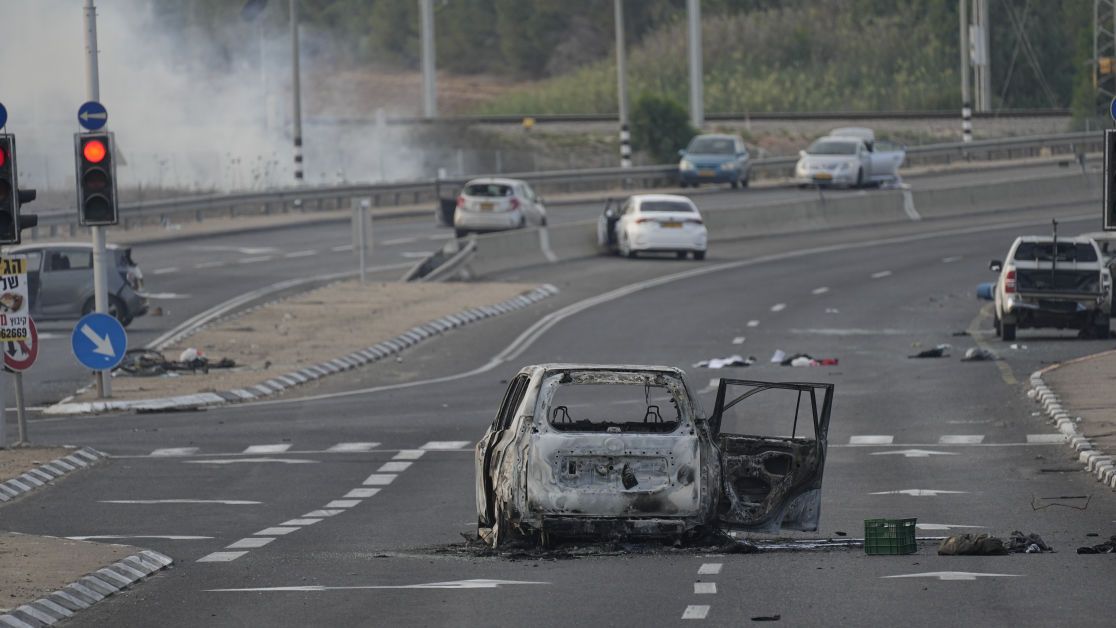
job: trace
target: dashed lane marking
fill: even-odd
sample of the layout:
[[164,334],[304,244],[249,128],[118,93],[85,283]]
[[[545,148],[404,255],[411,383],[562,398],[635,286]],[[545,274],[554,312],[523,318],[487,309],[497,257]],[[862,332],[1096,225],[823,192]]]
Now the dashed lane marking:
[[703,563],[700,567],[697,573],[700,575],[715,575],[720,574],[724,563]]
[[984,435],[944,435],[939,438],[939,443],[943,445],[972,445],[982,443],[985,437]]
[[299,527],[289,526],[277,526],[275,527],[269,527],[255,533],[253,536],[280,536],[285,535],[300,529]]
[[708,605],[688,605],[686,608],[681,618],[685,620],[694,619],[706,619],[711,607]]
[[340,252],[349,251],[353,249],[353,245],[344,245],[332,247],[330,251],[336,252]]
[[899,495],[899,494],[918,497],[935,496],[946,494],[967,494],[967,491],[938,490],[932,489],[906,489],[904,490],[887,491],[868,493],[871,495]]
[[812,290],[811,293],[814,295],[821,295],[829,292],[829,287],[819,287]]
[[247,551],[225,551],[221,552],[215,552],[198,559],[198,562],[228,562],[236,559],[248,553]]
[[249,463],[270,463],[293,464],[304,464],[317,463],[320,461],[304,459],[263,458],[227,458],[223,459],[210,459],[188,460],[183,461],[183,463],[198,464],[226,464]]
[[771,313],[772,312],[779,312],[783,310],[787,307],[785,303],[778,303],[774,305],[770,308]]
[[694,594],[717,594],[717,587],[715,582],[694,582]]
[[174,273],[180,269],[177,267],[166,267],[164,268],[159,268],[152,271],[152,275],[158,275]]
[[749,320],[746,325],[747,327],[752,328],[756,327],[760,324],[760,320],[756,320],[752,319],[754,320]]
[[410,244],[418,241],[418,237],[404,237],[398,238],[385,240],[378,242],[382,246],[392,246],[406,244]]
[[280,526],[285,527],[296,526],[294,527],[311,525],[321,521],[321,518],[300,518],[296,519],[292,519],[282,523]]
[[884,579],[905,578],[933,578],[944,581],[972,581],[982,577],[1021,577],[1021,574],[980,573],[974,572],[925,572],[920,573],[886,576],[880,577]]
[[908,449],[904,450],[873,452],[869,455],[902,455],[908,458],[925,458],[937,455],[959,455],[955,452],[947,452],[930,450],[916,449]]
[[298,258],[312,256],[318,253],[316,250],[302,250],[285,254],[283,257],[286,258]]
[[226,549],[253,549],[262,547],[274,541],[276,537],[248,537],[239,540],[227,546]]
[[849,445],[887,445],[892,443],[894,439],[894,436],[888,435],[862,435],[860,436],[851,436],[849,440]]
[[345,511],[341,509],[320,509],[318,510],[314,510],[303,515],[303,517],[310,518],[323,518],[337,515]]
[[460,450],[470,446],[472,443],[469,441],[430,441],[423,445],[420,449],[425,450]]
[[326,504],[326,508],[334,508],[341,509],[354,507],[360,504],[363,501],[360,499],[342,499],[338,500],[333,500]]
[[373,450],[381,444],[377,442],[354,442],[350,443],[339,443],[327,449],[330,452],[367,452]]
[[1037,444],[1058,444],[1066,442],[1067,438],[1066,435],[1059,433],[1052,433],[1048,434],[1027,434],[1026,437],[1028,443]]
[[394,474],[371,474],[363,483],[364,485],[381,486],[386,486],[392,483],[397,476]]
[[317,585],[217,589],[208,590],[205,592],[318,592],[338,590],[412,589],[491,589],[511,585],[532,585],[551,584],[546,582],[497,580],[481,579],[402,585],[325,586]]
[[155,457],[164,457],[187,456],[197,453],[200,449],[197,447],[182,447],[180,448],[167,448],[157,449],[151,452],[150,456]]
[[888,270],[877,272],[869,276],[873,279],[879,279],[887,277],[892,275],[892,271]]
[[292,445],[290,444],[272,444],[268,445],[255,445],[247,447],[242,453],[247,454],[271,454],[282,453],[290,449]]
[[962,260],[964,256],[951,256],[942,258],[941,263],[953,263]]
[[357,498],[361,499],[373,497],[381,490],[377,488],[360,488],[351,490],[343,497],[348,498]]
[[238,260],[238,264],[249,264],[266,262],[272,260],[274,256],[260,256],[256,257],[248,257]]
[[87,536],[69,536],[64,538],[72,540],[110,540],[133,539],[150,539],[173,540],[207,540],[215,538],[211,536],[179,535],[89,535]]
[[432,253],[429,251],[404,251],[399,253],[403,257],[409,259],[416,259],[428,257]]
[[746,338],[743,336],[737,336],[739,337],[735,337],[732,341],[732,344],[737,345],[743,344],[745,342]]
[[416,460],[422,457],[425,451],[420,449],[410,449],[408,450],[401,450],[393,456],[393,459],[400,460]]
[[413,463],[406,461],[391,461],[383,464],[377,471],[379,473],[398,473],[406,470]]
[[139,499],[135,500],[102,500],[97,503],[116,504],[136,504],[141,505],[164,504],[209,504],[232,505],[257,505],[263,503],[259,501],[241,500],[196,499]]
[[219,261],[209,261],[207,262],[202,262],[194,265],[194,269],[202,269],[219,267],[225,265],[225,262]]

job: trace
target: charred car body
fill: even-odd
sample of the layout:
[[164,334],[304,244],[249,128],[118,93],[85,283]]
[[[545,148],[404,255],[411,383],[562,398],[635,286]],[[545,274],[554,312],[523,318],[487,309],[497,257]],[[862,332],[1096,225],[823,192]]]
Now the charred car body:
[[[545,364],[525,367],[511,380],[493,423],[476,446],[478,534],[494,547],[516,537],[542,542],[558,537],[684,537],[717,527],[763,532],[818,529],[820,494],[833,392],[832,384],[720,380],[714,412],[706,417],[679,369],[664,366]],[[728,431],[743,426],[749,429],[747,434]]]

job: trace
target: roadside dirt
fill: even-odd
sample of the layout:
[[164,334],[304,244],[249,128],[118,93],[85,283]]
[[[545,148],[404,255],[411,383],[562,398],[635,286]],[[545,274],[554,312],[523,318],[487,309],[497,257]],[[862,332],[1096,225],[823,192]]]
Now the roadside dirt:
[[[270,304],[215,324],[163,351],[166,359],[177,360],[184,349],[191,347],[201,350],[212,363],[228,357],[236,362],[235,369],[211,369],[208,374],[189,371],[151,377],[135,377],[121,374],[113,379],[113,396],[117,399],[147,399],[249,387],[286,373],[336,358],[396,336],[412,327],[468,308],[494,304],[533,289],[534,285],[495,283],[371,283],[362,286],[357,280],[337,283]],[[87,391],[73,401],[94,400],[95,391]]]
[[19,476],[31,469],[59,458],[73,453],[74,449],[59,447],[22,447],[0,450],[0,483]]
[[1069,362],[1049,372],[1043,376],[1048,385],[1055,390],[1072,418],[1081,417],[1077,426],[1079,431],[1093,442],[1097,449],[1109,454],[1116,453],[1116,418],[1112,411],[1112,392],[1116,379],[1116,351],[1109,351]]
[[52,537],[27,535],[11,532],[0,532],[0,613],[6,612],[61,588],[92,572],[138,552],[138,548],[124,545],[96,543]]

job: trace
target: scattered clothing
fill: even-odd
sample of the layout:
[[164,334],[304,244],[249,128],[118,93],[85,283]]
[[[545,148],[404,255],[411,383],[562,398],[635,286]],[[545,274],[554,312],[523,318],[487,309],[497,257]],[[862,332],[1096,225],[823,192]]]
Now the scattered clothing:
[[938,555],[1006,555],[1008,551],[1001,539],[985,534],[962,534],[948,537],[941,544],[938,550]]
[[1019,531],[1013,531],[1010,536],[1007,548],[1010,553],[1031,553],[1054,552],[1053,548],[1047,545],[1039,535],[1033,533],[1025,535]]
[[694,364],[693,368],[701,368],[718,369],[728,367],[745,367],[750,366],[757,361],[753,355],[746,358],[736,354],[723,358],[715,358],[708,360],[704,360]]
[[1076,552],[1079,554],[1111,554],[1116,553],[1116,535],[1112,535],[1107,542],[1092,546],[1079,547]]
[[233,360],[225,358],[213,363],[200,351],[191,347],[181,353],[178,361],[167,360],[160,352],[147,349],[137,349],[127,350],[122,361],[116,370],[135,376],[146,377],[165,375],[176,375],[178,371],[186,371],[207,373],[212,368],[231,368],[237,366]]
[[775,363],[783,363],[787,356],[785,352],[781,350],[776,350],[771,358],[770,362]]
[[951,347],[949,344],[939,344],[934,348],[921,351],[920,353],[907,356],[910,358],[935,358],[948,357],[948,352]]
[[995,361],[1000,359],[993,351],[977,347],[967,349],[961,360],[964,361]]

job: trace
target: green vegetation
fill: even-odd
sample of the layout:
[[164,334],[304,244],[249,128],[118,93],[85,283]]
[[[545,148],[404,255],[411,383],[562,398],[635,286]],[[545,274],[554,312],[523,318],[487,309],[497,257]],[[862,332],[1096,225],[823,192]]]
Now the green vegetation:
[[684,148],[696,132],[690,124],[687,110],[673,100],[652,94],[645,94],[636,100],[631,115],[631,131],[633,147],[637,150],[647,152],[656,163],[669,163],[676,159],[678,150]]

